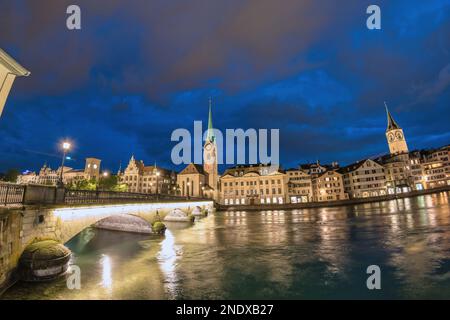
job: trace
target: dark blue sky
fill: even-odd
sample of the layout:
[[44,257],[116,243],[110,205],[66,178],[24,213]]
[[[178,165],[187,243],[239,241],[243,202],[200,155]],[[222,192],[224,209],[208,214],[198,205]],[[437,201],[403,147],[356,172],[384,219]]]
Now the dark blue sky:
[[[71,137],[76,147],[70,155],[76,160],[69,165],[83,168],[83,159],[88,156],[100,157],[107,168],[117,170],[120,161],[127,163],[131,153],[149,164],[156,163],[178,169],[171,164],[170,154],[173,144],[169,135],[176,128],[192,129],[194,120],[207,120],[208,96],[214,96],[214,123],[217,128],[280,128],[280,157],[285,167],[319,159],[323,162],[338,161],[343,164],[388,151],[385,138],[386,118],[382,101],[387,101],[396,120],[403,127],[410,149],[433,147],[448,144],[450,139],[450,1],[388,1],[210,0],[113,0],[109,1],[3,0],[0,4],[0,46],[32,72],[30,77],[16,80],[0,121],[0,171],[11,167],[36,170],[46,161],[53,166],[58,166],[58,142],[63,137]],[[82,9],[82,31],[70,31],[65,28],[66,6],[77,3]],[[366,9],[369,4],[378,4],[382,11],[382,31],[366,29]]]

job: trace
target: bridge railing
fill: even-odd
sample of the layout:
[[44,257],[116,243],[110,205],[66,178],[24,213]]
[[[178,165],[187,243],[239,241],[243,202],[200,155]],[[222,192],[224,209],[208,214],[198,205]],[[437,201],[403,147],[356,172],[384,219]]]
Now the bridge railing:
[[[188,199],[185,197],[172,195],[160,194],[151,194],[135,193],[123,192],[107,191],[85,190],[65,190],[64,202],[68,204],[86,204],[131,202],[129,201],[138,202],[146,202],[169,201],[183,201]],[[189,200],[207,200],[203,198],[194,198],[190,197]]]
[[180,201],[193,200],[209,200],[204,198],[199,198],[179,196],[163,194],[148,194],[123,192],[92,190],[70,190],[53,186],[28,184],[30,185],[22,185],[10,183],[4,183],[0,182],[0,206],[4,206],[20,204],[27,205],[58,204],[92,204],[113,203],[136,202]]
[[24,199],[25,190],[25,186],[21,185],[14,184],[8,183],[0,183],[0,205],[5,205],[22,204]]

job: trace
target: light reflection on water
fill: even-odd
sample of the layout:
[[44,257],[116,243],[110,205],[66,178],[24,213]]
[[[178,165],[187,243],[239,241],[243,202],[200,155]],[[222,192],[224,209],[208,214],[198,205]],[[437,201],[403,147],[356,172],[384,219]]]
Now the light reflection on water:
[[102,287],[106,288],[110,292],[112,292],[112,281],[113,283],[112,276],[112,270],[111,261],[110,257],[106,255],[102,255],[100,262],[102,269],[102,279],[101,283]]
[[177,290],[177,280],[176,267],[177,255],[182,255],[182,251],[180,246],[175,246],[175,238],[170,230],[166,230],[165,235],[165,239],[161,243],[161,248],[158,256],[158,260],[161,267],[161,271],[163,272],[164,276],[166,290],[168,294],[170,299],[175,299]]
[[[164,238],[89,229],[72,240],[68,245],[74,252],[74,262],[82,268],[82,290],[76,292],[67,290],[63,280],[47,284],[19,284],[7,292],[3,298],[20,299],[189,299],[223,299],[344,298],[450,298],[450,213],[447,192],[414,198],[342,207],[252,212],[226,212],[213,214],[192,224],[169,224]],[[382,291],[370,291],[365,287],[367,265],[380,265],[382,273]]]

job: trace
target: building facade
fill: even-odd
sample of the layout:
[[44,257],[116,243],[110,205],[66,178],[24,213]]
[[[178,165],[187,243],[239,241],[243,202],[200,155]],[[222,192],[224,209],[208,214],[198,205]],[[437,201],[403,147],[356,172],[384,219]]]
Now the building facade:
[[350,198],[362,198],[386,195],[386,185],[385,170],[383,166],[370,159],[366,159],[342,168],[338,170],[343,176],[345,192],[348,193]]
[[136,160],[133,155],[132,155],[127,166],[123,172],[119,171],[118,175],[120,183],[126,184],[129,192],[155,194],[176,194],[176,172],[155,165],[151,166],[145,166],[142,160]]
[[313,201],[312,176],[303,170],[301,169],[287,169],[286,172],[288,180],[287,190],[288,192],[288,199],[290,203],[302,203],[309,202]]
[[177,175],[177,184],[180,196],[193,197],[210,197],[210,189],[206,190],[208,184],[207,175],[204,171],[203,166],[191,163],[182,171]]
[[422,165],[424,158],[423,152],[421,151],[414,151],[409,153],[409,166],[410,168],[409,173],[409,177],[410,185],[413,190],[424,190],[425,186],[424,187],[423,176],[423,165]]
[[241,165],[227,169],[220,178],[220,195],[221,203],[225,205],[244,205],[267,204],[282,204],[287,203],[287,183],[288,179],[286,173],[277,166],[261,165]]
[[67,166],[61,167],[55,170],[50,167],[45,163],[37,175],[35,172],[26,172],[18,176],[17,183],[22,184],[32,184],[53,185],[57,185],[61,175],[61,170],[63,170],[63,183],[66,184],[75,183],[82,180],[90,180],[94,179],[98,181],[100,174],[100,166],[101,160],[96,158],[86,158],[85,163],[85,169],[75,169]]
[[[413,179],[412,178],[410,170],[409,159],[401,159],[393,157],[386,161],[383,165],[385,169],[386,177],[386,188],[388,194],[396,194],[409,192],[412,190],[411,185]],[[407,154],[404,155],[407,156]]]
[[343,179],[343,175],[335,171],[331,170],[320,174],[316,177],[312,179],[313,197],[313,201],[319,202],[344,200],[349,199],[348,195],[345,191]]
[[423,182],[425,189],[441,187],[450,185],[450,146],[446,146],[439,149],[430,151],[428,153],[425,157],[424,161],[422,164]]

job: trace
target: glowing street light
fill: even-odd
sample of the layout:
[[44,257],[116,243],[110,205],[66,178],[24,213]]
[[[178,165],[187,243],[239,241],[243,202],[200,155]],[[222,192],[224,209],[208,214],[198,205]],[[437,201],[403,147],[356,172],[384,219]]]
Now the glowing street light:
[[60,174],[59,183],[58,183],[60,187],[63,187],[64,185],[63,180],[63,176],[64,164],[66,157],[66,153],[70,150],[71,146],[71,143],[67,141],[64,141],[62,144],[63,154],[62,158]]
[[62,146],[63,150],[68,151],[70,149],[71,145],[69,142],[63,142]]

